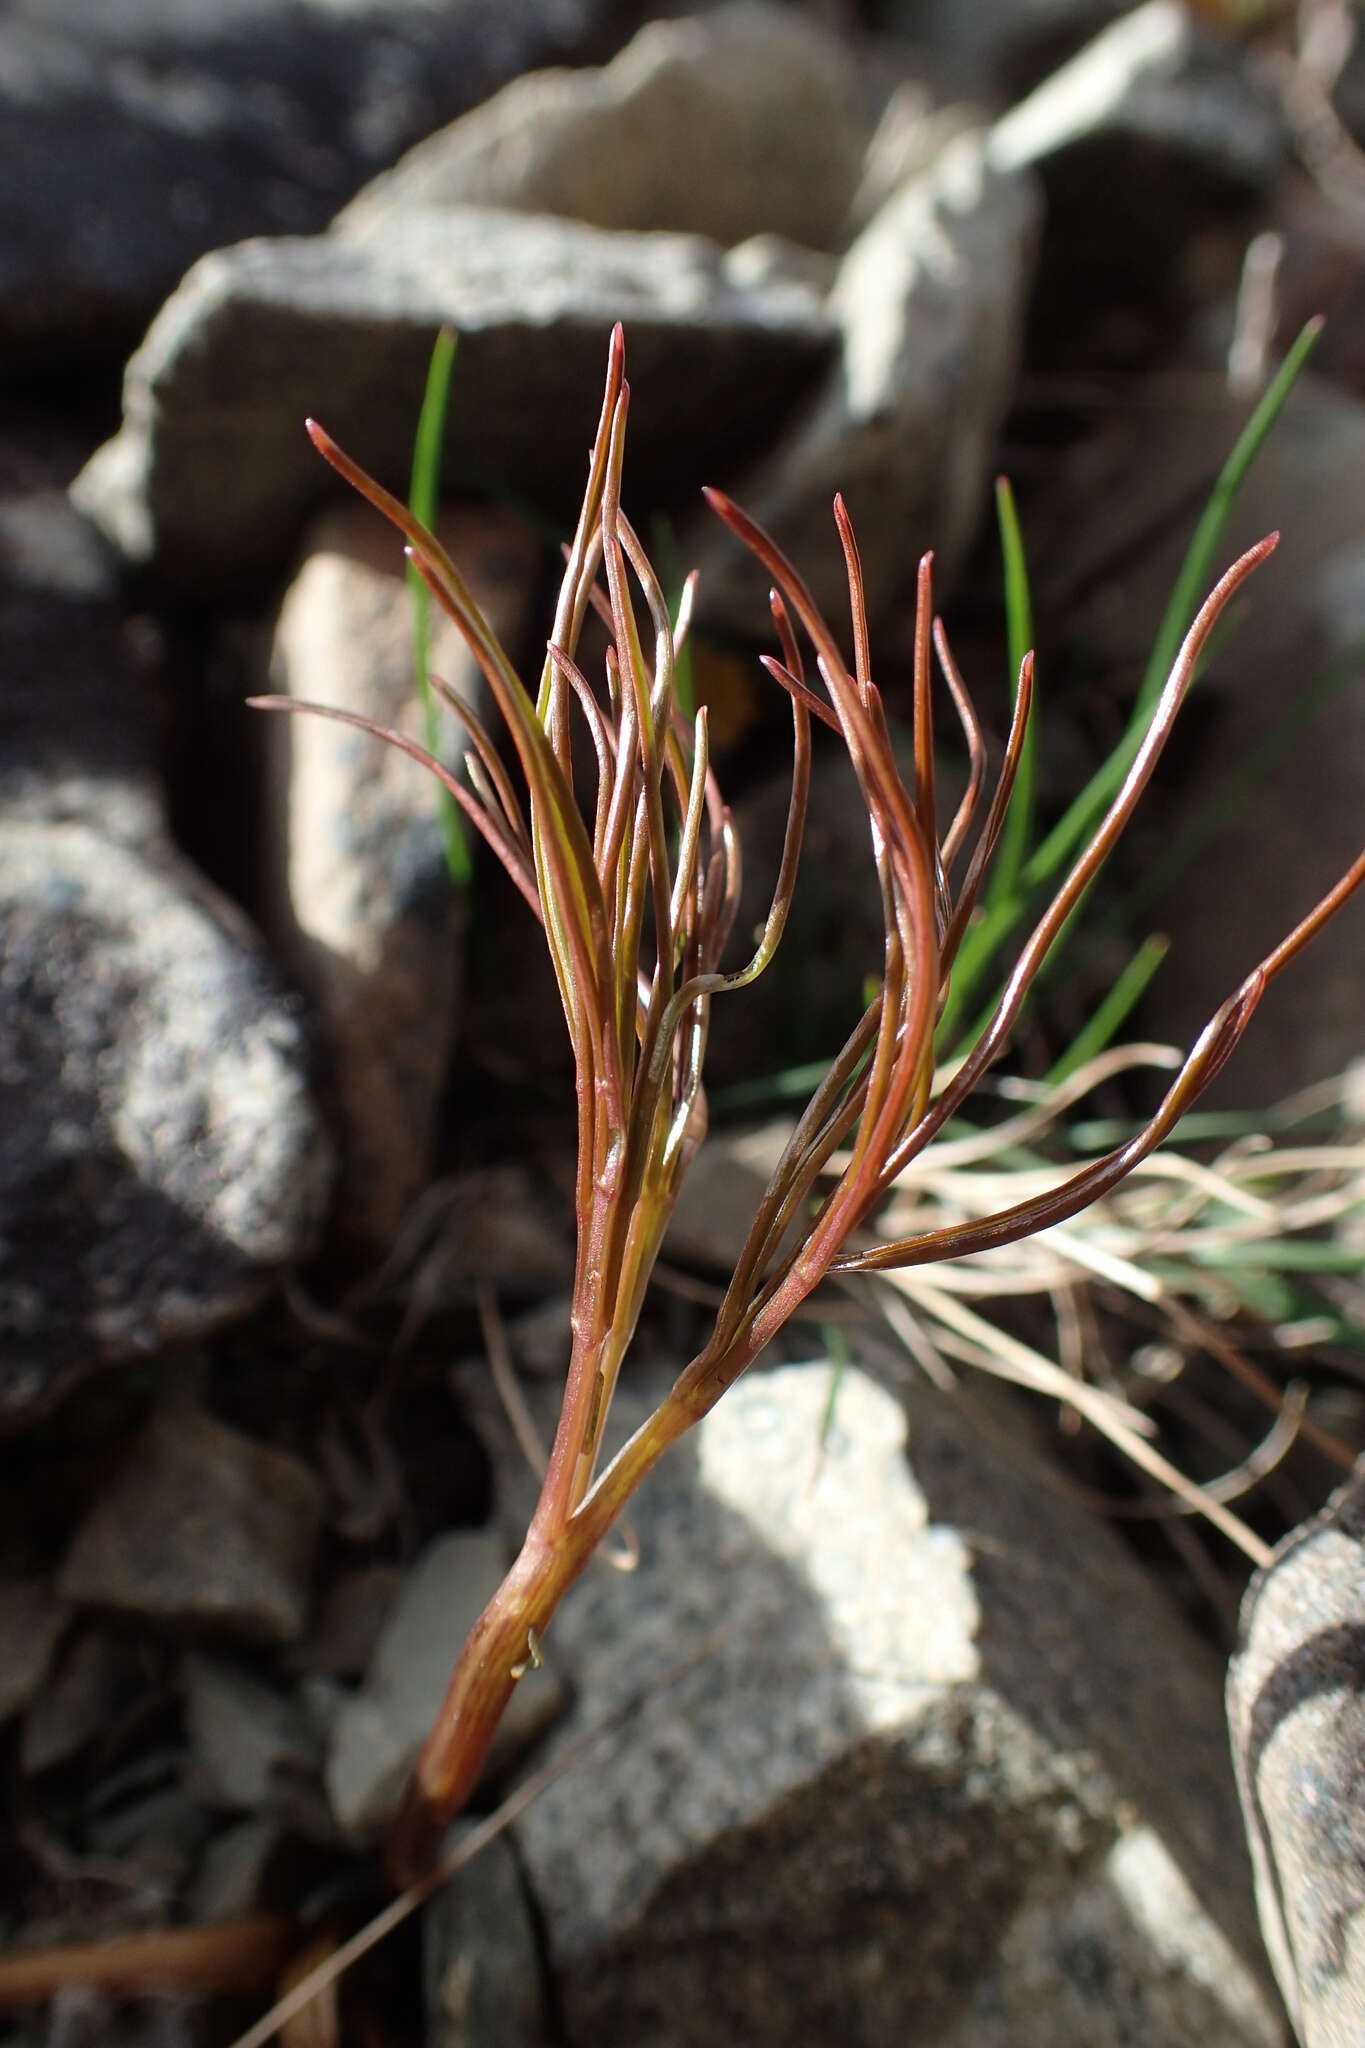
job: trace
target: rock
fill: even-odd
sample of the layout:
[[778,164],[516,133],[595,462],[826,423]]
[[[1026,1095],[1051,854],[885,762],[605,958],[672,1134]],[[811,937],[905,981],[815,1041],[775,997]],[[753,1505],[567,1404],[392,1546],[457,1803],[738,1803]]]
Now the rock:
[[[439,784],[410,760],[362,734],[320,719],[276,719],[269,732],[280,836],[269,860],[273,910],[267,921],[276,950],[321,1017],[332,1056],[341,1175],[336,1204],[337,1223],[352,1240],[387,1246],[409,1204],[430,1179],[437,1110],[448,1075],[460,984],[465,901],[448,870],[437,808]],[[329,514],[313,531],[275,627],[270,686],[281,693],[357,712],[424,742],[423,714],[414,689],[410,592],[398,540],[368,505]],[[469,511],[443,521],[440,538],[469,581],[498,638],[514,645],[530,620],[540,560],[534,535],[510,513]],[[454,625],[433,605],[430,666],[489,722],[482,677]],[[439,754],[453,767],[469,743],[451,712],[441,708]],[[479,843],[465,823],[466,844]]]
[[0,806],[8,820],[82,820],[129,844],[145,844],[165,827],[162,767],[172,722],[158,630],[149,620],[125,616],[117,600],[114,557],[90,525],[73,510],[64,490],[48,479],[9,491],[0,489],[0,646],[3,650],[3,687],[0,691]]
[[246,1918],[264,1908],[270,1866],[283,1840],[282,1830],[274,1820],[253,1818],[231,1826],[209,1844],[194,1883],[190,1906],[195,1920],[207,1922]]
[[41,2037],[43,2048],[202,2048],[211,2039],[207,2001],[183,1994],[158,1994],[131,2004],[94,1987],[62,1986],[50,2003],[48,2028]]
[[1365,2037],[1365,1789],[1360,1768],[1365,1745],[1365,1473],[1362,1466],[1319,1515],[1284,1539],[1268,1564],[1253,1580],[1243,1604],[1239,1644],[1228,1678],[1228,1715],[1265,1942],[1304,2048],[1351,2048]]
[[304,1720],[288,1696],[227,1659],[199,1654],[186,1658],[184,1669],[187,1728],[197,1788],[211,1805],[261,1814],[278,1808],[281,1773],[311,1771],[317,1763],[316,1751]]
[[322,1495],[314,1475],[293,1456],[260,1444],[192,1409],[171,1406],[158,1411],[127,1446],[93,1505],[76,1530],[58,1579],[63,1598],[196,1633],[266,1643],[297,1642],[307,1622],[313,1563],[322,1524]]
[[96,1812],[88,1799],[82,1838],[92,1856],[119,1865],[119,1882],[131,1893],[144,1889],[169,1898],[181,1895],[213,1829],[213,1820],[199,1801],[173,1780],[143,1794],[121,1788],[118,1798],[102,1802]]
[[9,182],[0,223],[0,362],[48,366],[53,357],[115,357],[190,263],[207,249],[257,233],[305,233],[318,228],[360,185],[410,144],[530,64],[590,52],[622,9],[609,0],[566,0],[552,7],[516,0],[298,0],[286,9],[262,7],[257,0],[126,0],[92,11],[83,0],[11,0],[0,24],[0,148],[25,174]]
[[347,231],[365,237],[390,233],[408,206],[478,205],[563,216],[606,228],[703,234],[727,247],[766,231],[818,249],[840,246],[867,136],[858,67],[848,44],[815,22],[761,0],[741,0],[693,19],[649,22],[605,69],[543,72],[521,77],[454,125],[427,139],[357,196],[341,217]]
[[20,1763],[25,1776],[36,1776],[79,1755],[127,1712],[141,1688],[143,1660],[135,1644],[103,1628],[82,1627],[66,1646],[52,1674],[26,1713],[20,1745]]
[[982,128],[984,117],[980,109],[964,101],[936,104],[929,86],[919,78],[902,79],[892,87],[865,153],[861,177],[850,208],[850,223],[860,232],[903,184],[928,172],[941,152],[960,135]]
[[920,47],[950,60],[965,75],[979,80],[983,73],[1003,89],[1012,90],[1037,82],[1089,39],[1128,10],[1129,0],[883,0],[881,13],[887,22]]
[[[442,1212],[438,1233],[440,1263],[432,1284],[439,1280],[440,1298],[468,1297],[475,1283],[482,1282],[513,1303],[571,1283],[573,1270],[571,1195],[562,1195],[544,1175],[510,1160],[452,1175],[444,1184]],[[526,943],[542,946],[539,934],[528,934]],[[562,1014],[552,1020],[552,1028],[562,1026]]]
[[1265,199],[1283,156],[1283,131],[1273,104],[1256,92],[1225,44],[1202,31],[1178,0],[1149,0],[1116,23],[993,125],[986,148],[989,163],[1000,172],[1037,171],[1046,196],[1045,225],[1039,255],[1034,360],[1040,347],[1065,347],[1093,365],[1095,321],[1121,301],[1164,340],[1173,307],[1184,308],[1191,296],[1210,297],[1209,283],[1186,265],[1187,254],[1207,265],[1212,231],[1230,227],[1226,282],[1235,284],[1252,207]]
[[[1277,2048],[1281,2026],[1256,1974],[1256,1941],[1218,1707],[1218,1674],[1114,1535],[1068,1502],[1015,1441],[1004,1456],[957,1412],[915,1387],[904,1404],[849,1367],[821,1450],[829,1368],[752,1371],[648,1480],[629,1510],[642,1555],[633,1576],[589,1571],[566,1600],[549,1637],[580,1687],[563,1739],[635,1700],[600,1767],[570,1772],[546,1789],[516,1825],[518,1850],[545,1938],[565,2042],[673,2043],[932,2040],[963,2048],[1187,2048],[1190,2041]],[[643,1418],[652,1385],[623,1381],[614,1438]],[[700,1647],[697,1666],[652,1697],[648,1685]]]
[[517,1366],[535,1376],[563,1379],[572,1349],[572,1294],[557,1293],[519,1315],[509,1326],[508,1335]]
[[422,1931],[426,2048],[543,2048],[546,2016],[536,1933],[513,1851],[505,1837],[497,1838],[438,1892],[423,1912]]
[[395,1605],[404,1583],[404,1573],[394,1566],[370,1566],[341,1573],[331,1582],[323,1598],[313,1634],[300,1655],[311,1672],[360,1679],[369,1663],[382,1626]]
[[[1365,627],[1365,560],[1361,551],[1357,480],[1365,460],[1365,405],[1306,374],[1299,381],[1238,494],[1209,581],[1254,540],[1278,528],[1277,552],[1247,585],[1233,630],[1205,667],[1118,860],[1124,872],[1125,928],[1168,933],[1171,960],[1143,1003],[1142,1033],[1188,1046],[1214,1010],[1355,858],[1365,838],[1365,703],[1356,682]],[[1046,491],[1019,500],[1030,558],[1045,564],[1061,629],[1040,667],[1040,686],[1068,671],[1121,681],[1125,715],[1200,510],[1246,417],[1246,406],[1203,391],[1195,404],[1176,404],[1157,381],[1107,410],[1103,429],[1050,468]],[[1361,1051],[1359,964],[1365,944],[1365,903],[1357,897],[1279,979],[1259,1006],[1244,1039],[1205,1097],[1208,1107],[1264,1107],[1345,1068]],[[1341,685],[1330,696],[1319,686],[1335,670]],[[1191,851],[1189,834],[1216,828]]]
[[[852,244],[839,269],[828,302],[842,337],[842,356],[813,401],[793,418],[776,450],[749,468],[731,459],[720,480],[792,557],[833,624],[847,617],[847,582],[829,507],[836,489],[846,496],[858,532],[870,617],[906,640],[917,552],[932,545],[944,585],[961,562],[981,507],[990,452],[1014,382],[1037,205],[1029,179],[998,175],[986,164],[981,137],[964,136],[946,148],[929,172],[898,190]],[[699,568],[698,618],[707,628],[757,639],[769,628],[766,576],[710,518],[685,527],[679,553]]]
[[40,1689],[59,1642],[70,1619],[69,1610],[56,1597],[49,1577],[9,1561],[0,1560],[0,1727],[28,1705]]
[[[502,1579],[508,1561],[498,1538],[487,1532],[451,1532],[439,1538],[423,1553],[380,1637],[363,1686],[339,1715],[327,1760],[326,1783],[335,1819],[346,1834],[363,1839],[375,1835],[392,1819],[408,1775],[434,1719],[464,1637]],[[528,1745],[560,1710],[563,1693],[548,1664],[522,1679],[502,1727],[490,1766],[495,1771]]]
[[81,824],[29,822],[20,817],[0,830],[0,1425],[29,1421],[97,1368],[221,1323],[259,1301],[279,1267],[307,1253],[316,1238],[331,1159],[306,1087],[303,1036],[294,1006],[281,992],[244,920],[164,844],[134,849]]
[[733,283],[720,250],[699,238],[615,234],[572,223],[466,208],[409,210],[380,241],[359,243],[344,236],[250,241],[202,259],[162,309],[125,373],[123,429],[89,463],[73,488],[78,502],[129,558],[194,591],[217,592],[277,573],[330,480],[301,428],[308,412],[383,482],[405,496],[414,434],[434,333],[446,321],[461,335],[451,392],[445,480],[448,493],[492,489],[568,519],[577,505],[598,413],[608,333],[616,318],[626,321],[631,379],[640,394],[630,428],[631,487],[695,484],[723,454],[759,443],[831,357],[831,324],[810,288],[783,283],[758,291]]

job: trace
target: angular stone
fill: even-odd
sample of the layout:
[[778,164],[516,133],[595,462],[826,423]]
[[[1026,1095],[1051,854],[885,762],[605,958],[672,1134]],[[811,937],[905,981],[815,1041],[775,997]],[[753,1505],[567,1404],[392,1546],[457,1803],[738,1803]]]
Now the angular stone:
[[138,1693],[145,1659],[135,1644],[97,1626],[80,1629],[65,1647],[49,1679],[26,1713],[20,1745],[20,1764],[26,1776],[37,1775],[80,1754],[122,1716]]
[[[1144,1032],[1188,1046],[1220,1003],[1353,861],[1365,836],[1365,702],[1355,650],[1365,635],[1365,578],[1360,541],[1359,480],[1365,460],[1365,403],[1308,373],[1299,379],[1239,493],[1210,581],[1245,547],[1274,529],[1281,535],[1274,555],[1244,588],[1240,626],[1202,667],[1188,714],[1117,858],[1128,887],[1142,890],[1141,928],[1170,934],[1170,960],[1143,1003]],[[1153,379],[1107,410],[1105,420],[1050,469],[1046,491],[1020,505],[1030,557],[1048,563],[1059,588],[1090,592],[1085,603],[1067,605],[1052,643],[1052,671],[1124,678],[1121,718],[1148,654],[1200,509],[1247,416],[1244,402],[1210,394],[1191,406],[1171,404],[1168,387]],[[1206,1096],[1209,1107],[1262,1108],[1345,1069],[1362,1049],[1360,962],[1365,955],[1365,901],[1358,895],[1264,996],[1244,1039]]]
[[741,0],[695,18],[650,22],[605,69],[535,73],[518,79],[454,125],[422,143],[358,195],[340,218],[347,232],[369,237],[390,232],[408,206],[469,204],[564,216],[605,228],[701,233],[727,247],[766,231],[814,248],[839,247],[868,132],[858,67],[848,43],[809,19],[760,0]]
[[283,1839],[283,1831],[275,1821],[253,1817],[230,1827],[208,1845],[194,1883],[191,1904],[194,1919],[209,1922],[247,1917],[263,1909],[269,1868]]
[[192,1408],[160,1409],[131,1442],[73,1537],[58,1579],[62,1595],[73,1602],[142,1617],[195,1633],[270,1643],[297,1642],[306,1625],[314,1560],[322,1522],[322,1489],[308,1468],[286,1453],[264,1446]]
[[[1257,1947],[1218,1704],[1218,1674],[1114,1535],[1063,1498],[1018,1443],[1002,1455],[954,1409],[913,1388],[902,1403],[851,1367],[844,1372],[822,1445],[831,1368],[819,1365],[749,1373],[659,1468],[630,1505],[641,1561],[630,1577],[590,1570],[570,1593],[548,1639],[580,1687],[564,1739],[634,1700],[603,1768],[566,1773],[516,1823],[519,1852],[545,1932],[566,2042],[785,2044],[806,2034],[856,2044],[932,2039],[964,2048],[1278,2047],[1281,2025],[1257,1975]],[[637,1376],[622,1381],[613,1439],[643,1419],[652,1387]],[[651,1698],[647,1686],[697,1649],[698,1664]]]
[[216,592],[273,574],[294,549],[309,512],[336,486],[302,430],[309,412],[387,486],[406,496],[414,432],[435,332],[448,322],[461,338],[451,391],[444,481],[448,492],[493,489],[567,519],[577,506],[598,414],[608,335],[617,318],[626,323],[631,378],[641,397],[631,417],[631,487],[695,485],[723,456],[757,444],[830,359],[834,335],[816,293],[790,282],[754,290],[733,281],[721,250],[698,237],[615,234],[568,222],[469,208],[412,209],[374,244],[335,236],[245,242],[202,259],[162,309],[126,371],[122,431],[92,458],[73,488],[77,500],[127,557],[190,589]]
[[[1040,169],[1102,137],[1126,137],[1131,148],[1146,145],[1149,175],[1163,156],[1182,159],[1187,174],[1197,166],[1207,180],[1251,191],[1263,190],[1280,162],[1281,131],[1268,103],[1255,95],[1221,43],[1205,36],[1177,0],[1147,0],[1111,26],[997,122],[991,132],[988,154],[999,170]],[[1135,181],[1124,188],[1127,203],[1144,209],[1152,204],[1151,186]],[[1101,195],[1090,192],[1091,207],[1097,207]]]
[[0,1727],[29,1704],[40,1689],[60,1639],[70,1619],[69,1609],[57,1598],[48,1576],[0,1561]]
[[[360,1838],[373,1837],[392,1819],[408,1775],[434,1719],[464,1637],[503,1578],[508,1558],[499,1539],[489,1532],[452,1532],[438,1538],[421,1556],[378,1642],[363,1687],[338,1715],[326,1767],[326,1783],[335,1819],[347,1834]],[[548,1664],[527,1673],[516,1689],[489,1766],[501,1768],[534,1739],[561,1709],[563,1691]]]
[[1234,285],[1243,250],[1283,158],[1284,138],[1276,108],[1253,85],[1225,39],[1206,34],[1178,0],[1148,0],[1115,23],[996,122],[988,138],[987,159],[1000,172],[1035,171],[1047,197],[1030,343],[1034,363],[1070,351],[1069,360],[1094,361],[1096,320],[1120,305],[1154,344],[1168,334],[1170,320],[1188,307],[1195,270],[1185,257],[1204,243],[1203,261],[1221,229],[1228,239],[1228,284]]
[[196,1772],[196,1786],[214,1806],[262,1814],[278,1807],[281,1772],[310,1770],[317,1761],[316,1748],[302,1715],[286,1693],[263,1682],[256,1674],[224,1658],[195,1654],[185,1660],[186,1729]]
[[245,920],[162,841],[139,847],[116,843],[83,824],[19,820],[0,829],[0,1426],[30,1420],[98,1367],[209,1328],[255,1304],[280,1266],[304,1254],[315,1240],[330,1177],[331,1153],[306,1088],[304,1039],[295,1006],[282,994]]
[[1365,1684],[1365,1468],[1360,1468],[1317,1516],[1284,1539],[1270,1562],[1253,1580],[1243,1605],[1239,1646],[1228,1676],[1228,1714],[1265,1942],[1304,2048],[1352,2048],[1365,2038]]
[[505,1838],[497,1838],[442,1888],[424,1910],[422,1922],[423,1978],[427,2048],[543,2048],[546,2016],[536,1932],[513,1850]]
[[[948,146],[928,172],[897,190],[860,234],[841,263],[827,303],[842,336],[842,356],[813,400],[794,415],[774,452],[748,468],[731,458],[721,476],[728,490],[779,541],[834,624],[847,615],[846,572],[830,509],[836,490],[845,496],[857,530],[869,609],[884,664],[891,658],[884,627],[904,641],[916,554],[931,546],[945,583],[961,563],[983,501],[991,449],[1013,385],[1030,274],[1037,204],[1031,181],[989,169],[981,136],[963,136]],[[765,634],[767,575],[710,519],[687,524],[680,540],[681,555],[699,568],[698,616],[707,626],[756,639]]]
[[395,1605],[406,1578],[401,1569],[391,1566],[373,1566],[340,1573],[326,1589],[312,1635],[298,1657],[311,1673],[360,1679],[369,1663],[382,1626]]
[[947,59],[978,82],[984,77],[1007,88],[1036,81],[1129,8],[1129,0],[887,0],[886,19],[916,45]]
[[40,456],[51,482],[0,494],[0,808],[8,820],[82,820],[127,843],[144,844],[165,828],[161,771],[173,721],[159,635],[148,620],[126,617],[117,598],[114,556],[87,521],[77,514]]
[[0,155],[24,171],[8,181],[0,221],[0,362],[50,365],[53,357],[106,357],[126,347],[188,265],[206,250],[251,234],[309,232],[407,146],[531,64],[594,54],[624,8],[614,0],[444,0],[297,0],[285,8],[262,7],[254,0],[118,0],[93,8],[84,0],[8,0],[0,26]]
[[[405,756],[364,734],[322,719],[277,717],[268,732],[276,820],[267,853],[270,933],[275,948],[320,1014],[328,1042],[342,1164],[336,1216],[347,1237],[387,1246],[409,1204],[430,1179],[436,1115],[448,1073],[460,989],[465,899],[448,870],[437,803],[445,798],[436,780]],[[367,505],[331,513],[314,528],[275,627],[269,687],[284,694],[358,713],[425,744],[424,718],[413,676],[411,595],[399,539]],[[439,537],[462,571],[499,639],[514,647],[529,623],[540,565],[536,538],[512,513],[470,510],[442,520]],[[433,604],[429,666],[488,722],[482,677],[453,623]],[[452,767],[461,761],[469,740],[438,699],[439,756]],[[461,828],[473,858],[479,842],[466,822]]]

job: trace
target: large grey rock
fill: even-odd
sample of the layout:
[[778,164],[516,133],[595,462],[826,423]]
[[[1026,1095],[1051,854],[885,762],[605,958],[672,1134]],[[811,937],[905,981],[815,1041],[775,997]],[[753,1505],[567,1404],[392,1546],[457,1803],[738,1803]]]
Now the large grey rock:
[[565,216],[606,228],[678,231],[705,235],[727,247],[764,231],[816,248],[836,248],[842,239],[868,133],[858,67],[849,45],[813,21],[763,0],[741,0],[696,18],[649,23],[605,69],[537,73],[519,79],[451,127],[425,141],[359,195],[340,218],[348,233],[387,234],[407,206],[474,204]]
[[[1219,1706],[1219,1674],[1116,1539],[1060,1495],[1018,1442],[1002,1456],[956,1411],[915,1390],[904,1404],[852,1368],[844,1376],[822,1450],[829,1367],[752,1372],[650,1478],[629,1510],[642,1555],[633,1576],[591,1569],[569,1596],[548,1637],[580,1687],[565,1738],[636,1700],[601,1755],[548,1787],[516,1825],[519,1853],[544,1926],[565,2041],[672,2044],[939,2041],[961,2048],[1277,2047],[1281,2024],[1255,1973],[1257,1944]],[[626,1379],[614,1428],[639,1421],[654,1383]],[[703,1643],[710,1653],[667,1690],[650,1697],[649,1683]]]
[[305,1253],[314,1242],[328,1183],[331,1155],[307,1091],[303,1035],[295,1007],[280,990],[244,920],[162,842],[143,848],[117,843],[83,824],[29,822],[20,816],[0,831],[0,1424],[30,1419],[100,1366],[213,1326],[255,1304],[281,1266]]
[[289,1454],[266,1446],[187,1406],[159,1410],[127,1445],[73,1536],[58,1579],[64,1599],[194,1633],[271,1644],[296,1642],[304,1633],[311,1598],[313,1566],[322,1525],[322,1489],[308,1468]]
[[[932,546],[945,582],[960,564],[980,511],[995,434],[1012,393],[1038,212],[1031,180],[990,170],[980,136],[963,136],[948,146],[928,172],[897,190],[860,234],[840,264],[828,301],[842,338],[842,356],[811,403],[794,416],[776,450],[748,468],[732,458],[718,479],[791,555],[833,623],[847,616],[847,578],[830,511],[835,491],[844,493],[858,531],[869,611],[875,623],[894,622],[904,640],[918,552]],[[767,577],[713,520],[686,528],[680,551],[700,568],[699,618],[753,639],[765,633]]]
[[[378,1641],[363,1685],[337,1716],[326,1765],[326,1784],[334,1816],[344,1832],[361,1839],[376,1836],[395,1815],[406,1780],[435,1717],[464,1637],[503,1578],[508,1560],[500,1540],[491,1532],[449,1532],[432,1543],[418,1561]],[[563,1691],[548,1664],[525,1675],[503,1722],[493,1756],[493,1768],[506,1762],[538,1735],[559,1710]]]
[[[269,737],[275,790],[269,930],[277,951],[321,1017],[331,1053],[342,1167],[336,1217],[349,1237],[388,1245],[408,1204],[430,1178],[436,1114],[448,1074],[460,983],[465,899],[448,872],[438,812],[439,784],[408,758],[361,733],[321,719],[274,719]],[[413,677],[411,594],[398,538],[370,508],[356,505],[329,515],[314,529],[275,626],[269,683],[278,692],[356,712],[424,743],[424,720]],[[510,513],[468,511],[441,522],[441,539],[469,582],[498,638],[514,647],[529,627],[540,563],[534,535]],[[430,666],[488,720],[482,677],[455,626],[433,605]],[[438,699],[439,754],[452,769],[462,760],[469,739]],[[462,823],[466,843],[478,850],[471,826]]]
[[256,233],[299,233],[317,229],[358,186],[418,139],[530,64],[600,50],[602,31],[631,10],[607,0],[321,0],[102,0],[8,0],[0,26],[0,155],[15,168],[0,198],[0,362],[50,363],[51,354],[112,356],[126,346],[188,265],[207,249]]
[[815,291],[792,281],[747,287],[715,245],[698,238],[615,234],[572,223],[469,208],[410,210],[374,243],[335,237],[249,241],[202,259],[163,308],[125,373],[123,429],[85,467],[74,495],[128,557],[185,586],[210,592],[278,571],[330,477],[302,431],[310,413],[384,482],[405,496],[414,434],[434,333],[446,321],[461,337],[451,395],[444,483],[449,493],[491,487],[566,518],[578,502],[598,412],[609,328],[624,319],[636,401],[629,434],[632,489],[695,481],[725,452],[758,442],[829,359],[834,335]]
[[1365,2036],[1365,1594],[1365,1470],[1358,1470],[1319,1515],[1282,1541],[1271,1561],[1254,1579],[1243,1606],[1239,1648],[1228,1677],[1228,1714],[1265,1941],[1283,1993],[1305,2048],[1354,2048]]

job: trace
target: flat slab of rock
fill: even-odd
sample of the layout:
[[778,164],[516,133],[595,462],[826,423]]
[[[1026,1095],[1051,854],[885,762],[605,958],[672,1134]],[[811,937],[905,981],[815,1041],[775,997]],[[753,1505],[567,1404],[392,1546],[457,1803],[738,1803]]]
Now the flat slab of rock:
[[201,1634],[271,1644],[296,1643],[306,1628],[311,1597],[313,1566],[322,1525],[322,1489],[312,1473],[294,1457],[259,1443],[187,1406],[159,1410],[129,1444],[72,1539],[59,1576],[59,1591],[68,1601]]
[[257,233],[302,233],[318,228],[361,184],[413,142],[527,66],[594,50],[620,8],[610,0],[441,0],[294,0],[284,9],[242,0],[7,0],[0,26],[0,156],[24,172],[7,180],[0,212],[0,361],[51,363],[51,353],[106,356],[127,345],[188,265],[207,249]]
[[1365,1471],[1358,1470],[1318,1516],[1285,1539],[1249,1588],[1242,1612],[1240,1646],[1228,1676],[1228,1712],[1263,1931],[1282,1991],[1306,2048],[1353,2048],[1365,2038],[1365,1577]]
[[302,431],[310,413],[387,486],[406,497],[414,433],[435,331],[448,322],[461,338],[451,391],[444,482],[448,492],[495,489],[566,518],[578,504],[597,418],[610,328],[624,319],[633,389],[629,458],[632,486],[698,485],[724,454],[757,444],[830,359],[835,335],[815,290],[789,280],[746,286],[716,245],[697,237],[615,234],[578,224],[471,208],[411,209],[376,243],[331,236],[245,242],[202,259],[162,309],[125,373],[123,429],[82,471],[73,495],[126,556],[185,588],[216,592],[279,572],[312,509],[327,492],[329,474]]
[[[633,1576],[591,1569],[569,1596],[548,1637],[580,1686],[564,1738],[636,1699],[607,1752],[548,1787],[516,1826],[522,1864],[544,1926],[566,2041],[686,2048],[722,2041],[948,2042],[955,2048],[1280,2047],[1281,2022],[1257,1974],[1254,1922],[1220,1711],[1218,1673],[1115,1538],[1059,1495],[1020,1449],[1004,1458],[956,1410],[914,1391],[907,1407],[855,1369],[845,1371],[822,1449],[831,1368],[817,1365],[749,1374],[648,1480],[629,1510],[642,1555]],[[698,1666],[654,1698],[647,1684],[705,1644]],[[619,1428],[642,1417],[644,1388],[626,1379]]]
[[806,247],[836,249],[843,238],[869,132],[859,68],[848,41],[786,7],[744,0],[694,18],[650,22],[605,68],[542,72],[520,77],[471,113],[421,144],[359,194],[341,217],[349,233],[387,234],[409,205],[475,204],[558,215],[609,228],[700,233],[728,247],[759,233],[779,234]]
[[330,1178],[331,1155],[309,1094],[302,1026],[244,919],[163,842],[141,848],[119,844],[83,824],[19,820],[0,826],[0,1427],[30,1419],[100,1366],[212,1327],[254,1305],[279,1267],[306,1252],[315,1239]]

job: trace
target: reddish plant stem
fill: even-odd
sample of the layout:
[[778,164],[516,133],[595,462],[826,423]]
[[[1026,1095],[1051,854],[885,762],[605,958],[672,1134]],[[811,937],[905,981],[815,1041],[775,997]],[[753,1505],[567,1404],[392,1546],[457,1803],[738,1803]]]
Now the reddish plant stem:
[[696,1401],[674,1390],[623,1448],[578,1510],[565,1519],[543,1493],[520,1554],[471,1631],[460,1654],[440,1710],[409,1783],[388,1844],[387,1861],[391,1879],[402,1888],[430,1869],[445,1829],[471,1796],[514,1688],[569,1587],[582,1572],[632,1492],[665,1451],[699,1418]]

